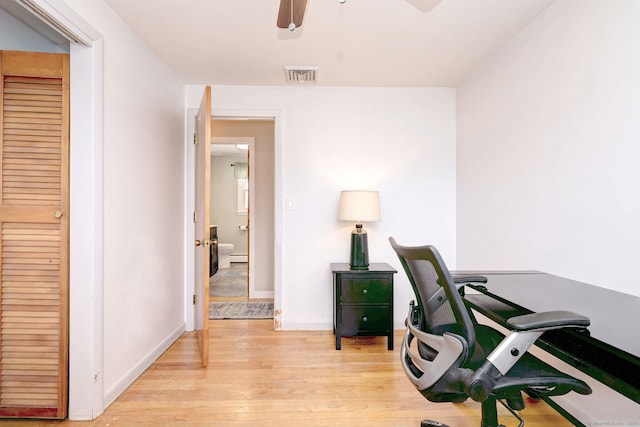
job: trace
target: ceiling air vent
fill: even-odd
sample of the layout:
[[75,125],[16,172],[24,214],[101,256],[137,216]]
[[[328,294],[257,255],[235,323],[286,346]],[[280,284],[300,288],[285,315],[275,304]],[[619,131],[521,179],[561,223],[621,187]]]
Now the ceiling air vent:
[[316,83],[316,76],[318,67],[310,66],[284,66],[285,70],[286,78],[288,83],[299,84],[312,84]]

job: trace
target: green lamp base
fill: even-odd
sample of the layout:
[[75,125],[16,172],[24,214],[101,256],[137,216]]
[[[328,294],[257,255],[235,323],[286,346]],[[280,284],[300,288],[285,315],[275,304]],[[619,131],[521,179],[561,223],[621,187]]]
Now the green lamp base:
[[362,224],[357,224],[351,235],[351,236],[350,270],[368,270],[369,265],[367,232],[362,228]]

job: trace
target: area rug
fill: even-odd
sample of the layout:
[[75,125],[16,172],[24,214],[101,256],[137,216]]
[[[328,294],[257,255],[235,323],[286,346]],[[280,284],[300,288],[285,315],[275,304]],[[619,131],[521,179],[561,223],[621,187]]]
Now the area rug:
[[211,302],[209,309],[209,319],[268,319],[273,318],[273,302],[250,302]]

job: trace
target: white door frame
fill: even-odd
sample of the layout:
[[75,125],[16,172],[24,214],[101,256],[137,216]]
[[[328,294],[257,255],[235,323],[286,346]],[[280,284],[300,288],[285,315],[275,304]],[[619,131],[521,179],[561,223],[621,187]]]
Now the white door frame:
[[103,118],[103,41],[101,37],[90,47],[71,45],[70,54],[70,255],[69,291],[70,303],[69,341],[69,400],[68,419],[73,420],[93,420],[104,411],[103,369],[104,363],[103,357],[104,329],[103,319],[104,209],[103,187],[104,181],[103,161],[104,157]]

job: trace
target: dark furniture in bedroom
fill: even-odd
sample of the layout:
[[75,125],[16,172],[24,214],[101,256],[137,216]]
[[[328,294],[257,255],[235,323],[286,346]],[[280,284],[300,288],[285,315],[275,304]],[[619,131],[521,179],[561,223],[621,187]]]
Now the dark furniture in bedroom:
[[346,336],[352,337],[359,336],[387,336],[388,349],[393,351],[393,275],[398,271],[391,266],[383,263],[371,263],[367,270],[351,270],[349,263],[334,263],[330,265],[333,275],[334,315],[334,329],[336,341],[336,350],[341,350],[341,337]]
[[218,245],[217,230],[217,226],[210,226],[210,236],[209,238],[211,242],[210,249],[210,272],[209,277],[213,276],[218,270]]
[[[572,391],[582,394],[591,394],[591,389],[585,382],[565,374],[530,354],[527,350],[545,331],[562,329],[585,330],[590,324],[589,318],[570,311],[556,311],[524,314],[510,318],[507,323],[512,332],[506,337],[494,329],[478,323],[465,303],[461,294],[466,284],[476,281],[484,281],[484,277],[453,278],[435,247],[431,246],[408,247],[399,245],[392,237],[390,241],[414,290],[416,300],[411,303],[407,319],[407,326],[401,349],[401,361],[407,376],[425,398],[434,402],[462,402],[469,398],[481,403],[481,427],[498,427],[497,401],[501,403],[524,425],[517,412],[525,407],[522,392],[532,397],[539,398],[566,394]],[[438,425],[425,419],[423,425]]]

